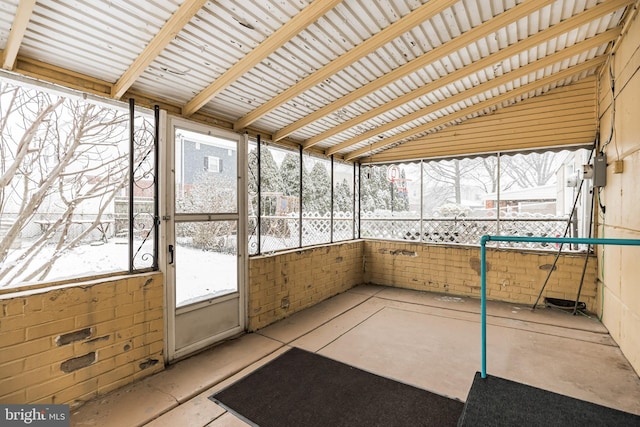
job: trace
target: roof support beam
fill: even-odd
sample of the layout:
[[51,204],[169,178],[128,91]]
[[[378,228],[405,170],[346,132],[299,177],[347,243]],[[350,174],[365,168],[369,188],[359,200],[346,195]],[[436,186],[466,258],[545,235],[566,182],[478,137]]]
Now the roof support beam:
[[251,124],[301,93],[315,86],[365,56],[393,40],[456,3],[459,0],[430,0],[410,13],[338,58],[324,66],[314,73],[289,88],[254,110],[236,122],[234,129],[239,130]]
[[123,74],[113,87],[112,92],[112,97],[117,99],[121,98],[128,89],[132,86],[135,81],[166,47],[192,18],[203,6],[208,0],[186,0],[170,18],[157,34],[153,38],[141,53]]
[[[201,108],[223,90],[248,71],[307,27],[336,6],[341,0],[316,0],[309,5],[265,40],[255,49],[241,59],[211,84],[187,103],[183,108],[183,114],[187,116],[192,114]],[[250,124],[249,123],[242,125],[242,129]]]
[[[593,8],[565,20],[558,24],[546,29],[523,40],[436,80],[417,89],[406,95],[394,99],[380,107],[369,111],[342,123],[306,141],[303,146],[307,148],[351,128],[411,101],[417,99],[482,69],[505,60],[511,57],[570,31],[620,8],[632,0],[616,0],[618,1],[601,3]],[[349,140],[331,147],[324,154],[330,155],[366,139],[359,136],[357,140]],[[330,113],[324,109],[336,110],[351,103],[343,103],[341,99],[334,102],[329,106],[317,111],[317,113],[323,111],[323,116]],[[404,69],[408,63],[389,73],[394,75],[396,81],[408,74]],[[365,89],[369,92],[380,89],[376,82],[376,86],[372,88],[367,85],[348,95],[365,96],[366,92],[360,92],[361,89]],[[567,49],[581,49],[574,45]],[[424,63],[426,65],[432,60],[431,56],[428,62]],[[415,61],[423,61],[422,57]],[[277,137],[281,132],[276,132]],[[476,28],[481,29],[482,25]]]
[[478,95],[495,87],[505,84],[550,65],[560,62],[582,52],[601,46],[614,40],[620,33],[620,28],[614,28],[561,51],[538,60],[518,69],[459,93],[431,106],[406,115],[399,119],[359,135],[357,137],[331,147],[325,154],[329,155],[353,145],[374,137],[415,120],[419,119],[444,108],[443,106],[449,106],[474,96]]
[[[423,125],[398,134],[370,145],[346,154],[343,158],[348,161],[365,155],[372,154],[372,152],[390,145],[434,129],[488,108],[494,107],[504,102],[535,90],[597,67],[601,65],[606,59],[606,57],[600,56],[552,75],[530,83],[513,90],[479,103],[473,105],[472,107],[461,110],[432,121]],[[534,63],[529,71],[533,68]]]
[[7,41],[6,47],[2,53],[1,57],[2,69],[11,70],[14,68],[19,49],[23,39],[36,2],[36,0],[20,0]]
[[[307,125],[375,91],[384,87],[405,76],[423,68],[435,60],[454,52],[480,38],[492,33],[508,24],[521,18],[553,2],[552,0],[539,1],[533,0],[527,0],[502,14],[474,28],[460,36],[442,45],[435,48],[418,58],[388,73],[324,107],[310,115],[275,133],[274,137],[278,140],[289,135],[298,129]],[[325,136],[319,136],[305,142],[304,148],[308,148],[323,140]],[[406,32],[411,28],[405,28]]]

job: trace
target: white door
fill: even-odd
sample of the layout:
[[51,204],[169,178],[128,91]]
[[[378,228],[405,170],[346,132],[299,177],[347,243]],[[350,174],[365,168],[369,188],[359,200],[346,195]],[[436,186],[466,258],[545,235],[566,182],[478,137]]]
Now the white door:
[[167,317],[167,355],[169,361],[179,359],[216,342],[242,332],[245,327],[246,228],[244,218],[244,198],[239,196],[244,186],[246,139],[241,135],[173,118],[169,120],[167,157],[168,167],[166,231]]

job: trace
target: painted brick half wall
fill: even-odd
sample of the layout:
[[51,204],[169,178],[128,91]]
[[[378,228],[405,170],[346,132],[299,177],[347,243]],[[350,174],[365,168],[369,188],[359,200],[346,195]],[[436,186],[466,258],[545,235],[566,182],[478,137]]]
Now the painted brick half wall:
[[248,330],[254,331],[303,309],[311,306],[362,283],[363,240],[351,241],[278,253],[273,255],[251,257],[249,264],[249,285]]
[[164,315],[162,274],[150,273],[64,286],[0,295],[0,403],[48,403],[77,405],[93,397],[107,392],[163,369]]
[[[425,291],[448,293],[455,295],[480,297],[480,247],[450,246],[443,246],[385,241],[365,241],[364,282]],[[506,250],[499,250],[487,248],[487,299],[528,304],[533,304],[537,298],[555,258],[555,252],[545,252]],[[562,254],[558,260],[546,286],[539,303],[543,303],[544,296],[575,301],[582,274],[585,259],[584,255]],[[597,312],[596,258],[591,255],[588,260],[580,301],[585,302],[589,311]]]

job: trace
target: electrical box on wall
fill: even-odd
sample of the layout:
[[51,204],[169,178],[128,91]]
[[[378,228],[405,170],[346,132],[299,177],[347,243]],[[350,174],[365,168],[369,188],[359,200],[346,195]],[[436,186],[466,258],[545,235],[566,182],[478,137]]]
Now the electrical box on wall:
[[606,154],[602,153],[595,156],[593,167],[593,187],[604,187],[606,184],[606,173],[607,161]]

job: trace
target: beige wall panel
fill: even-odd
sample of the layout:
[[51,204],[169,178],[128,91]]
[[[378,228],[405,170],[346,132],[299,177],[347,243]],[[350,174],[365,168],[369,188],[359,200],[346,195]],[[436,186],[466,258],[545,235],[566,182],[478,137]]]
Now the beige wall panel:
[[[612,122],[614,127],[613,139],[604,149],[607,155],[607,184],[601,192],[605,212],[598,215],[599,237],[640,239],[640,198],[637,193],[640,186],[640,139],[640,71],[640,23],[637,17],[620,45],[614,58],[613,67],[616,83],[615,115],[614,119],[608,68],[601,74],[599,101],[601,141],[605,143],[611,134]],[[640,249],[627,247],[608,247],[599,253],[599,275],[604,285],[603,321],[636,371],[640,373],[640,287],[637,279],[640,275]],[[613,174],[613,162],[618,159],[623,160],[625,169],[622,174]]]
[[638,120],[638,114],[640,110],[640,78],[636,78],[631,81],[623,88],[623,92],[616,96],[616,126],[614,136],[611,143],[612,146],[608,148],[607,152],[612,158],[625,156],[637,153],[640,148],[640,120]]
[[[634,152],[621,158],[624,162],[623,167],[625,171],[621,174],[613,174],[611,170],[609,171],[608,182],[610,181],[614,189],[615,198],[620,200],[619,212],[616,212],[616,217],[620,216],[620,222],[614,221],[610,216],[608,221],[614,224],[620,224],[621,227],[635,232],[640,231],[640,148],[636,148]],[[609,149],[607,162],[610,164],[613,162],[616,156]],[[636,138],[631,137],[628,139],[640,139],[640,132]],[[607,200],[612,199],[611,194],[608,194]],[[619,183],[620,190],[614,185]],[[611,193],[608,184],[606,190]],[[640,116],[635,120],[640,122]],[[612,167],[607,168],[612,170]],[[638,113],[640,115],[640,108]]]
[[619,297],[610,292],[610,288],[605,287],[604,291],[603,312],[602,321],[608,330],[613,339],[617,342],[621,342],[622,304]]
[[[628,278],[637,278],[639,271],[637,264],[640,259],[640,246],[633,247],[627,247],[621,248],[621,269],[622,285],[620,289],[620,294],[621,298],[628,307],[633,308],[640,309],[640,282],[636,280],[628,280]],[[640,239],[640,233],[635,232],[633,237],[630,235],[627,237],[631,238]],[[638,335],[640,335],[640,329],[638,329]]]
[[638,316],[637,312],[628,306],[626,306],[622,313],[620,324],[621,326],[621,341],[625,343],[625,348],[624,353],[631,365],[635,368],[636,372],[640,375],[640,369],[637,368],[640,366],[640,332],[640,316]]

